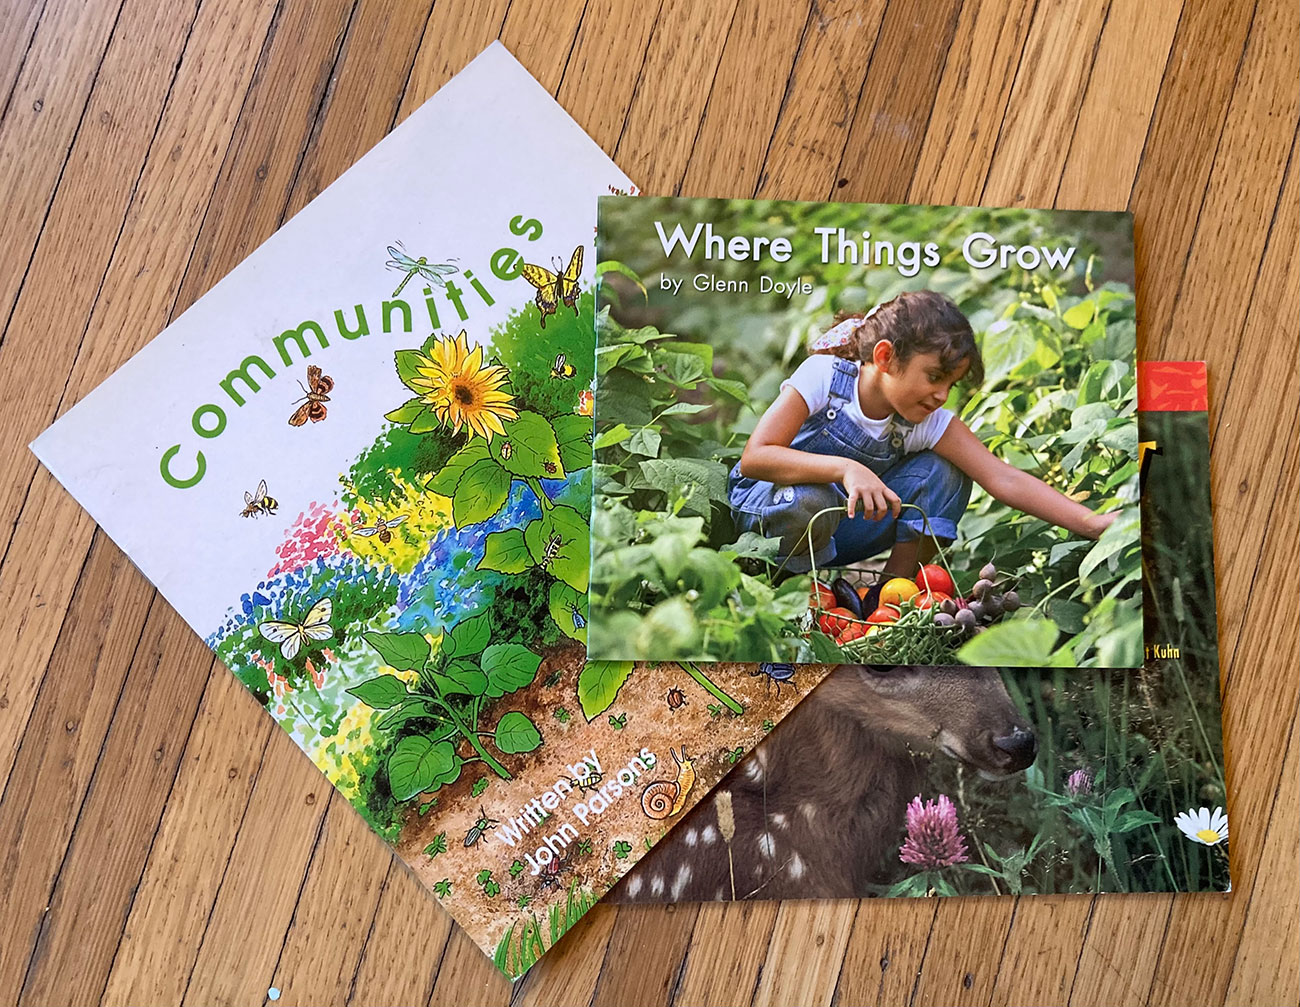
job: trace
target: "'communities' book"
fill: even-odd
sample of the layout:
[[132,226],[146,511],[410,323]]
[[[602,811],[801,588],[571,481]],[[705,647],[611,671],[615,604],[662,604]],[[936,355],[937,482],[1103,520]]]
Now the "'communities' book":
[[[503,48],[495,43],[123,367],[37,439],[33,450],[357,810],[509,977],[521,975],[793,706],[799,695],[782,666],[586,664],[594,335],[592,238],[597,195],[632,191],[632,184]],[[820,678],[825,667],[802,670],[800,685]]]

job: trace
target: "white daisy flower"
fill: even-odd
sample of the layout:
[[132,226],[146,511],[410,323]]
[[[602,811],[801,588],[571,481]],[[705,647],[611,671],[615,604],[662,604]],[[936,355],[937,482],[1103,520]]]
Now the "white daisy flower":
[[1212,813],[1209,808],[1201,807],[1178,814],[1175,818],[1175,823],[1188,839],[1209,846],[1214,846],[1228,840],[1229,834],[1227,817],[1222,807],[1215,807]]

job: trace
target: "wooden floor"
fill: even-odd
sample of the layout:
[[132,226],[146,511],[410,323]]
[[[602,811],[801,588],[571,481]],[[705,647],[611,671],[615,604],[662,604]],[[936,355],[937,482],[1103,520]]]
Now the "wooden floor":
[[1136,213],[1140,353],[1209,360],[1220,633],[1236,890],[1232,895],[792,903],[596,909],[512,993],[519,1004],[1216,1004],[1297,1002],[1297,454],[1300,430],[1296,5],[1292,0],[3,0],[0,4],[0,1001],[37,1004],[507,1004],[508,984],[26,449],[26,443],[129,357],[495,38],[499,38],[647,193],[1128,209]]

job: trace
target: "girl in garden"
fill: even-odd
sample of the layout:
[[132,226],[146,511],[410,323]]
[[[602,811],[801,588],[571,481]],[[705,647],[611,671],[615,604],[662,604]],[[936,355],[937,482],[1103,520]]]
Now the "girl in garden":
[[[849,565],[891,548],[884,573],[911,577],[934,552],[933,537],[951,543],[975,481],[1000,502],[1090,539],[1097,539],[1117,514],[1096,514],[1031,475],[995,457],[959,418],[943,407],[954,384],[966,378],[976,386],[983,380],[983,365],[969,321],[948,297],[930,290],[904,292],[865,315],[845,316],[811,345],[810,355],[781,386],[780,395],[761,417],[729,479],[729,498],[739,532],[750,531],[781,539],[780,558],[791,572],[810,570],[808,522],[827,508],[847,508],[823,514],[811,528],[811,545],[817,565]],[[920,512],[903,504],[918,505],[929,518],[929,530]]]

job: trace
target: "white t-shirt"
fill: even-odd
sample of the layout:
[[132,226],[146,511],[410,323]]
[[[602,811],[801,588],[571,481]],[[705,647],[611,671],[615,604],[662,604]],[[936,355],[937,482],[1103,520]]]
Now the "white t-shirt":
[[[812,416],[829,404],[831,386],[836,362],[839,358],[825,354],[813,354],[801,363],[793,374],[780,385],[781,389],[792,388],[802,396]],[[945,408],[939,408],[913,427],[903,423],[897,425],[904,435],[904,452],[910,454],[933,448],[956,415]],[[854,380],[854,393],[848,401],[844,414],[874,438],[882,439],[889,434],[891,419],[871,419],[863,413],[856,391],[856,379]]]

